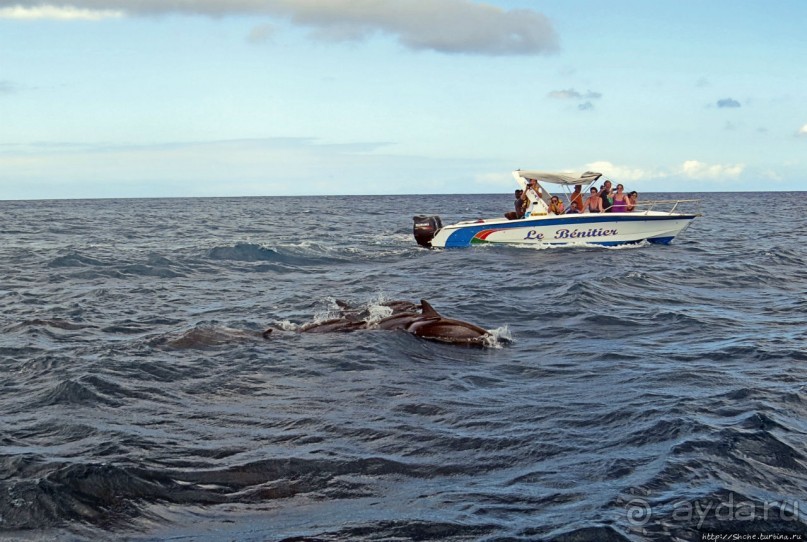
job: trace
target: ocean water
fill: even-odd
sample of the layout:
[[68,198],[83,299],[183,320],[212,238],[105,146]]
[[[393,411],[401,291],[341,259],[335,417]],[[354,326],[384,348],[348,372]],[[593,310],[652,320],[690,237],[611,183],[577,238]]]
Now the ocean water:
[[[701,540],[714,533],[807,539],[807,285],[805,193],[746,194],[701,194],[703,215],[670,246],[642,245],[625,248],[528,248],[480,246],[466,249],[425,250],[410,235],[413,214],[440,214],[446,222],[499,215],[511,207],[510,195],[115,200],[0,202],[0,540],[490,540],[604,541]],[[403,332],[295,333],[295,326],[334,315],[338,299],[377,312],[382,301],[427,299],[439,312],[492,329],[503,341],[490,348],[468,348],[424,341]],[[267,341],[259,335],[268,326],[279,328]]]

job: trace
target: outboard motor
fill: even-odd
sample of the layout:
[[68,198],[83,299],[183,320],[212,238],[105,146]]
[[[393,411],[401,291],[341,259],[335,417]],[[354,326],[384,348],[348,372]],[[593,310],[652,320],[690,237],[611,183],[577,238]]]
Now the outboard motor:
[[442,228],[442,223],[439,216],[429,216],[420,215],[413,217],[414,222],[413,233],[418,244],[424,247],[431,248],[431,241],[434,237],[437,231]]

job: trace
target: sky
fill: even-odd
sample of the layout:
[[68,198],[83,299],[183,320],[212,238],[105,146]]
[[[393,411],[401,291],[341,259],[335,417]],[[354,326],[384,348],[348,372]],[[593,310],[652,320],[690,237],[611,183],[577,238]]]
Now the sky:
[[468,193],[510,193],[515,187],[512,169],[570,172],[596,171],[637,191],[807,191],[807,1],[661,0],[485,0],[0,0],[0,199]]

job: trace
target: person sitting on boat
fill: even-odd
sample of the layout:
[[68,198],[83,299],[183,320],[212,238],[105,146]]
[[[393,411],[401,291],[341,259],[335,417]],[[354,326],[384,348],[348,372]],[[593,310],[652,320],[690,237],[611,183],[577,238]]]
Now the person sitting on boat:
[[566,214],[578,214],[582,213],[582,209],[581,208],[578,204],[578,200],[572,200],[569,208],[566,212]]
[[638,198],[638,194],[636,191],[632,191],[628,194],[628,198],[627,211],[634,211],[637,205]]
[[505,213],[505,217],[510,220],[512,220],[524,218],[527,205],[528,202],[524,199],[523,195],[524,191],[520,189],[516,189],[515,192],[514,211],[512,211]]
[[603,212],[611,212],[612,200],[612,184],[610,180],[606,180],[602,186],[599,195],[602,204]]
[[575,187],[570,197],[570,205],[569,210],[571,210],[573,203],[577,202],[578,212],[582,212],[584,205],[582,193],[582,185],[577,184]]
[[628,196],[624,192],[624,187],[622,184],[618,184],[616,193],[613,194],[613,199],[611,208],[611,212],[616,213],[627,212],[628,208]]
[[592,186],[590,190],[590,196],[587,198],[586,203],[584,208],[587,213],[603,213],[602,201],[600,197],[596,187]]
[[524,191],[518,188],[515,192],[515,197],[514,206],[516,214],[519,219],[524,217],[527,205],[527,203],[523,197]]
[[549,213],[559,215],[565,214],[565,208],[563,202],[556,196],[552,196],[550,200],[549,209]]

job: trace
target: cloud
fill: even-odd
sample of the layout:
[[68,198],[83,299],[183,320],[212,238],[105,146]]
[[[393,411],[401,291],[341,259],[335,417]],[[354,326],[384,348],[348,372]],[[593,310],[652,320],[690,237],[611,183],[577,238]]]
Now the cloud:
[[806,123],[797,131],[796,135],[800,137],[807,137],[807,123]]
[[605,177],[615,179],[619,182],[626,182],[643,180],[651,178],[656,178],[666,176],[660,173],[645,169],[614,164],[608,161],[596,161],[585,165],[584,170],[593,171],[602,173]]
[[590,90],[585,93],[581,93],[574,89],[565,89],[548,92],[548,97],[555,99],[570,99],[574,100],[585,99],[589,100],[592,99],[598,99],[602,97],[601,93],[592,91]]
[[783,178],[778,172],[770,170],[760,171],[760,176],[766,180],[778,183],[784,180]]
[[567,89],[565,90],[561,90],[553,91],[549,92],[547,96],[551,98],[558,99],[579,99],[583,96],[581,94],[573,89]]
[[7,80],[0,80],[0,95],[7,94],[12,94],[18,90],[18,86],[12,82]]
[[265,24],[254,27],[247,38],[250,43],[257,44],[266,42],[271,40],[278,30],[274,24]]
[[581,111],[586,111],[594,109],[594,104],[589,100],[595,100],[602,97],[601,93],[589,90],[584,93],[578,91],[572,88],[567,89],[557,90],[548,93],[547,96],[552,99],[563,100],[585,100],[578,104],[577,109]]
[[511,188],[513,185],[513,177],[511,173],[498,172],[492,173],[479,173],[473,176],[473,180],[474,184],[496,189],[502,188],[503,189]]
[[725,98],[717,101],[717,108],[738,108],[742,105],[737,101],[731,98]]
[[502,170],[500,160],[477,157],[445,158],[395,152],[395,142],[386,141],[326,142],[316,138],[271,138],[202,141],[179,141],[150,144],[112,144],[77,142],[0,143],[0,168],[4,180],[2,198],[10,199],[129,197],[311,195],[469,193],[512,192],[514,183],[509,173],[502,172],[499,179],[490,176],[488,185],[482,177],[470,186],[468,181],[481,172]]
[[506,10],[489,4],[467,0],[196,0],[33,0],[30,7],[20,7],[20,0],[0,0],[0,16],[17,18],[98,19],[119,15],[150,16],[177,14],[217,17],[228,16],[262,16],[285,19],[295,25],[312,29],[317,37],[338,41],[366,39],[377,34],[391,36],[407,48],[415,50],[430,50],[447,53],[490,55],[532,55],[555,52],[558,48],[558,37],[548,18],[542,14],[530,9]]
[[253,195],[291,192],[299,187],[309,186],[313,179],[327,179],[327,173],[317,169],[319,164],[331,163],[335,169],[350,168],[353,157],[356,161],[380,148],[383,144],[327,145],[308,138],[270,138],[266,139],[183,142],[140,145],[121,145],[66,143],[40,143],[24,145],[0,145],[0,168],[16,181],[18,187],[8,187],[12,198],[47,197],[48,191],[56,197],[112,197],[167,196],[188,194],[201,196],[226,194]]
[[711,165],[695,160],[688,160],[683,163],[680,169],[679,173],[686,177],[703,180],[710,179],[736,179],[741,175],[745,168],[743,164],[726,165],[718,164]]
[[695,180],[737,180],[745,169],[745,164],[709,164],[695,160],[687,160],[677,167],[666,167],[659,169],[650,169],[614,164],[608,161],[593,162],[585,165],[586,170],[601,172],[605,177],[617,182],[623,182],[646,181],[650,179],[666,179],[682,177]]
[[[32,7],[25,7],[18,5],[0,8],[0,19],[34,20],[38,19],[61,20],[87,20],[92,21],[110,18],[118,18],[123,16],[123,12],[114,10],[98,10],[68,6],[43,5]],[[1,5],[6,2],[0,2]]]

